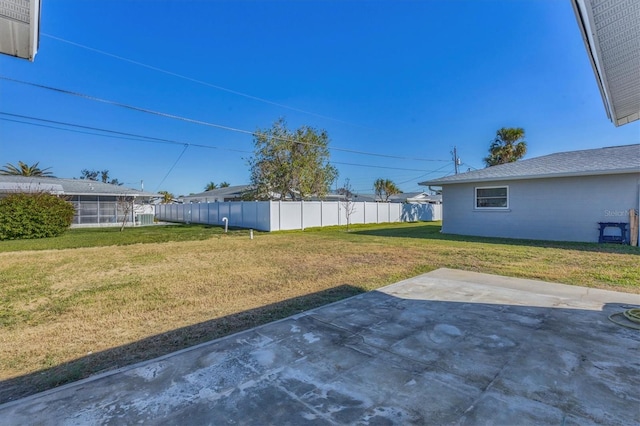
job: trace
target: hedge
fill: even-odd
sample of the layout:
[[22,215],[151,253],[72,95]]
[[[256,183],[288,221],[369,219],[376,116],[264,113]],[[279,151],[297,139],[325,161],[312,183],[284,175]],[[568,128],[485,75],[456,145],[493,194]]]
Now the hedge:
[[74,214],[74,206],[62,198],[46,193],[15,193],[0,200],[0,240],[44,238],[57,236],[63,234],[71,225]]

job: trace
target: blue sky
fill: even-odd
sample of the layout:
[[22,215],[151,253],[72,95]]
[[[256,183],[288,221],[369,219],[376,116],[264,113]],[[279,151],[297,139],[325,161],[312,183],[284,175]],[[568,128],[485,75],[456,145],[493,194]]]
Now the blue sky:
[[[305,125],[328,130],[332,147],[405,158],[392,158],[331,150],[331,160],[340,170],[339,187],[347,177],[357,193],[371,192],[374,179],[393,179],[405,192],[423,189],[417,182],[453,173],[452,149],[456,145],[464,170],[483,167],[482,159],[499,127],[524,127],[530,157],[570,150],[636,143],[640,140],[639,122],[617,128],[608,120],[569,0],[501,1],[86,1],[44,0],[42,6],[40,47],[34,63],[0,54],[0,76],[57,88],[124,104],[245,131],[267,128],[280,117],[285,117],[291,129]],[[208,181],[248,184],[253,137],[249,134],[176,120],[0,79],[0,127],[0,163],[38,162],[59,177],[79,177],[81,169],[109,169],[112,176],[132,187],[168,191],[177,195],[201,192]],[[78,133],[79,128],[15,117],[19,115],[180,142],[163,143]],[[32,124],[75,129],[76,133]]]

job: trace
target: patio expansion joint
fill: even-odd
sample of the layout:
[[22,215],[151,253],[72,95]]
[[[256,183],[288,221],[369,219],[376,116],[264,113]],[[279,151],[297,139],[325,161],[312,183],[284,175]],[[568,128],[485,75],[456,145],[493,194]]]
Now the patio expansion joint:
[[292,399],[299,403],[308,409],[317,416],[321,418],[329,423],[333,425],[340,425],[337,423],[329,416],[326,413],[319,410],[314,407],[301,399],[293,392],[287,389],[283,384],[278,382],[276,385],[278,389],[279,389],[286,394]]
[[[316,317],[312,319],[341,331],[348,333],[349,337],[358,339],[363,345],[369,348],[387,353],[406,361],[420,365],[424,367],[429,367],[451,374],[455,374],[431,362],[426,362],[394,351],[390,349],[367,342],[366,338],[357,332],[352,331],[347,328],[338,325],[329,321],[326,321]],[[371,354],[361,350],[354,345],[348,343],[343,346],[368,356],[371,356]]]
[[[488,384],[483,388],[479,394],[465,410],[459,410],[462,414],[458,421],[459,423],[464,421],[467,414],[472,411],[491,390],[494,386],[504,375],[505,370],[513,364],[515,360],[520,359],[520,354],[537,349],[530,342],[536,339],[529,338],[511,354],[504,364],[500,368]],[[527,396],[533,401],[546,405],[555,407],[563,412],[563,423],[568,415],[574,415],[580,417],[584,416],[584,413],[576,412],[573,410],[564,408],[539,398],[535,394]],[[541,332],[548,321],[552,319],[548,313],[543,315],[541,323],[533,329],[533,334],[537,334]],[[592,422],[597,419],[591,418]]]
[[531,349],[528,344],[525,343],[511,354],[511,355],[506,361],[499,369],[493,377],[485,387],[481,389],[480,393],[471,403],[467,408],[463,410],[458,410],[461,412],[461,416],[458,420],[458,422],[462,422],[467,414],[473,410],[476,406],[485,396],[491,389],[498,380],[502,377],[503,373],[507,367],[511,365],[519,356],[519,354],[523,352],[525,348]]

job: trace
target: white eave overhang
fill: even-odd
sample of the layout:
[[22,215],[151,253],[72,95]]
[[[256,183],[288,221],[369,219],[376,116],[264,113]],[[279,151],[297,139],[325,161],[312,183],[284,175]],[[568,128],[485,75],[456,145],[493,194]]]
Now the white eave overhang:
[[617,127],[640,119],[640,0],[572,0],[574,10],[602,97],[608,116]]
[[33,61],[38,50],[39,38],[40,10],[41,0],[0,0],[0,52],[9,55]]

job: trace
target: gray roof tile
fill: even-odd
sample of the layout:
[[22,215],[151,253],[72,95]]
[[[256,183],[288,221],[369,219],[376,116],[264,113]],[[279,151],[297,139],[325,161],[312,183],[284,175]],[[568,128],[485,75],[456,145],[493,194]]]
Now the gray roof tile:
[[57,194],[72,195],[97,195],[149,197],[158,197],[158,194],[146,192],[126,187],[95,181],[80,179],[65,179],[50,177],[31,177],[7,175],[0,175],[0,193],[9,193],[18,191],[29,192],[34,192],[43,191]]
[[460,183],[545,178],[568,176],[583,176],[607,174],[614,174],[640,172],[640,144],[618,146],[576,151],[563,152],[490,167],[419,183],[421,185],[442,185]]
[[187,201],[191,199],[212,198],[239,197],[252,188],[250,185],[237,185],[233,186],[225,187],[199,193],[193,194],[181,197],[183,199]]

